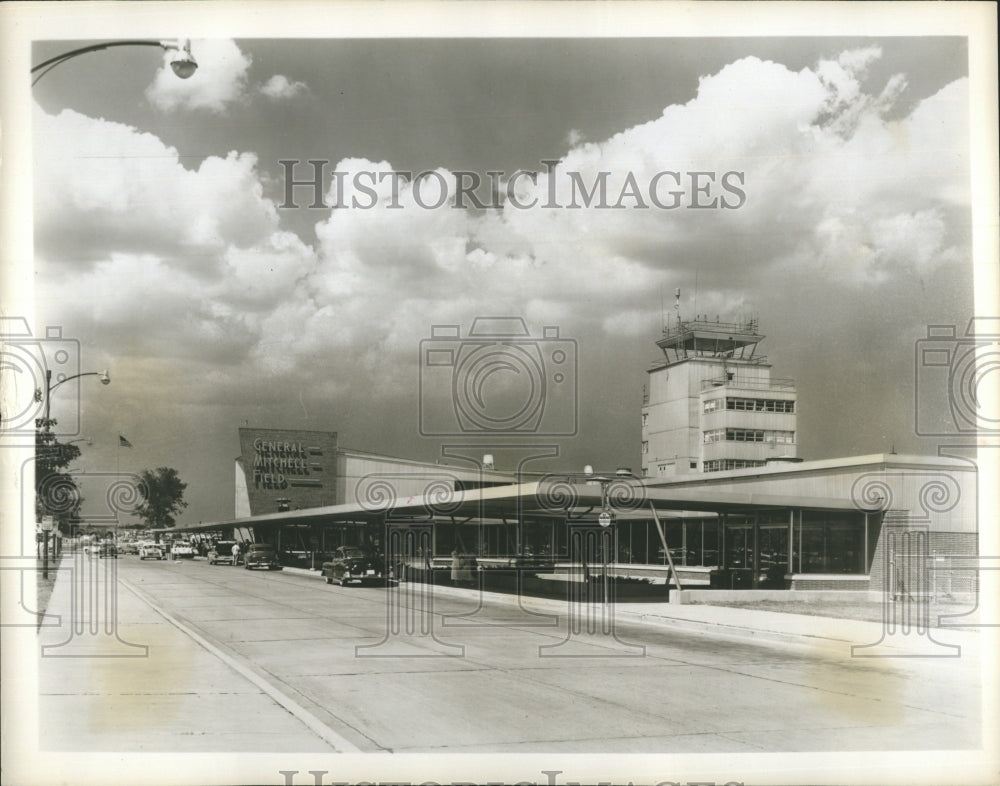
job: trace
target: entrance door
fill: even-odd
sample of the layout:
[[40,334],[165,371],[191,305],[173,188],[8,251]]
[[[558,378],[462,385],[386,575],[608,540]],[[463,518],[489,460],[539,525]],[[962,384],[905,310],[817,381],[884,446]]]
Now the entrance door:
[[754,567],[756,559],[755,539],[755,527],[750,524],[742,524],[734,526],[727,526],[725,538],[726,556],[725,563],[729,579],[727,588],[734,589],[749,589],[755,586],[754,577]]
[[728,587],[735,589],[765,588],[784,589],[784,576],[788,571],[788,525],[747,523],[726,527],[726,565],[729,577]]
[[760,525],[757,540],[757,568],[754,573],[757,580],[756,586],[769,589],[785,589],[784,575],[788,572],[788,524],[782,524]]

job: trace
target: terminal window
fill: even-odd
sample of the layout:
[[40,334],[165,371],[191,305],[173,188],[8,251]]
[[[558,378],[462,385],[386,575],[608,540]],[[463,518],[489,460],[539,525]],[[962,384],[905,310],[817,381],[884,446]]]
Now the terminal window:
[[759,442],[775,444],[793,444],[795,440],[795,431],[725,428],[727,429],[714,429],[703,431],[703,440],[705,444],[723,441],[750,442]]
[[736,459],[720,459],[716,460],[707,460],[703,462],[703,472],[709,472],[731,470],[764,466],[766,462],[762,460]]
[[[794,400],[783,400],[761,399],[726,397],[726,406],[727,410],[744,411],[770,412],[779,413],[793,413],[795,404]],[[706,412],[711,411],[706,408]]]

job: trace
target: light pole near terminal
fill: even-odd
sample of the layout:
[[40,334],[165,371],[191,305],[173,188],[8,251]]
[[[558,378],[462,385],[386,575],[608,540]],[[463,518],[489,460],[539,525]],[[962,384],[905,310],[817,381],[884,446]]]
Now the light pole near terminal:
[[[98,376],[102,384],[106,385],[110,384],[110,377],[107,369],[100,372],[85,372],[66,377],[52,384],[52,374],[51,369],[46,369],[46,386],[44,394],[45,406],[44,430],[48,434],[51,430],[51,394],[56,388],[65,383],[81,377],[90,376]],[[36,399],[40,398],[42,394],[41,388],[36,391]]]
[[[52,374],[51,369],[46,369],[46,382],[44,394],[45,408],[45,417],[41,422],[45,436],[50,435],[52,423],[51,416],[51,394],[59,386],[74,379],[86,376],[98,376],[103,385],[111,384],[108,370],[97,372],[85,372],[66,377],[52,384]],[[43,578],[48,578],[49,536],[50,527],[44,525],[47,523],[43,521],[42,533],[43,543]],[[37,401],[43,394],[41,389],[36,389],[35,396]],[[71,444],[78,441],[85,441],[90,442],[90,438],[81,438],[64,444]]]
[[67,61],[81,55],[114,47],[135,46],[150,46],[159,47],[165,51],[174,52],[170,60],[170,65],[176,76],[182,79],[188,79],[194,74],[198,66],[197,62],[191,53],[190,39],[160,40],[134,40],[105,42],[86,46],[63,53],[38,64],[31,69],[31,74],[38,74],[32,82],[32,87],[48,72]]

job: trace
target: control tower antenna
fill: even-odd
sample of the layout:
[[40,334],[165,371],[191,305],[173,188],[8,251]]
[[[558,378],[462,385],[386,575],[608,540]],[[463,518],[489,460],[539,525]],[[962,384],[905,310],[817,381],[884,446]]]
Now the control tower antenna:
[[675,306],[676,318],[678,330],[681,330],[682,324],[680,313],[680,302],[681,290],[679,287],[675,289]]

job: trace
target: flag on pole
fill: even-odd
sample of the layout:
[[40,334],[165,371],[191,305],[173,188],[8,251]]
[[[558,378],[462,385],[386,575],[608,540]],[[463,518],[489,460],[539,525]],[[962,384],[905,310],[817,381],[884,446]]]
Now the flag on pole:
[[119,435],[119,443],[120,447],[132,448],[133,446],[123,435]]

